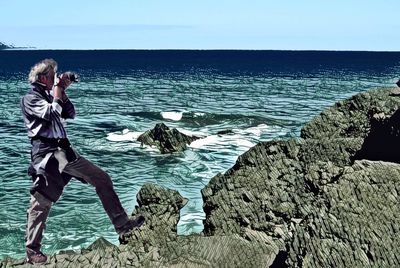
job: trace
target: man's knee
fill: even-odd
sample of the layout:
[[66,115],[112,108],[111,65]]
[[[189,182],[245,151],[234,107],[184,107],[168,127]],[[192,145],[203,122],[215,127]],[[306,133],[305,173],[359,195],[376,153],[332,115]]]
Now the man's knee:
[[92,179],[94,183],[96,188],[106,188],[113,187],[113,184],[111,178],[106,172],[102,171],[101,172],[97,172],[97,173],[93,175],[93,179]]
[[32,206],[31,204],[32,209],[39,210],[47,211],[50,210],[52,203],[50,200],[38,192],[36,191],[32,196]]

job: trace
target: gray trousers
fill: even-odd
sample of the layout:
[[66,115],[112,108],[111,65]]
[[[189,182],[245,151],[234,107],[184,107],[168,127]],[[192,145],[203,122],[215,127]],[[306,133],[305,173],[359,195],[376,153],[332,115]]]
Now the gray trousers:
[[[99,197],[106,212],[118,233],[122,231],[123,227],[129,220],[128,216],[123,208],[117,195],[114,190],[110,176],[104,171],[88,160],[79,155],[77,160],[68,163],[65,158],[62,149],[55,154],[60,163],[59,170],[76,178],[82,179],[94,187]],[[26,248],[27,255],[38,253],[41,247],[41,242],[52,202],[36,191],[31,197],[29,209],[27,211]]]

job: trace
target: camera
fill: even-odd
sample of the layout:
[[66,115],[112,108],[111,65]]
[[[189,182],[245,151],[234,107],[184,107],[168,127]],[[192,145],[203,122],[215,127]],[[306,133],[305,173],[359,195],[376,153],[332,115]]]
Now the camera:
[[79,75],[73,72],[66,72],[65,74],[67,75],[71,82],[79,82]]
[[60,74],[57,75],[60,79],[61,75],[66,75],[72,83],[73,82],[79,82],[79,75],[73,72],[67,71],[69,72],[66,72],[62,74]]

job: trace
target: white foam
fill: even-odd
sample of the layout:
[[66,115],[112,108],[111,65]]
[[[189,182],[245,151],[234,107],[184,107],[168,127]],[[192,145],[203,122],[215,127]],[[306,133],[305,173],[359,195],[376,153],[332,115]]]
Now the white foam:
[[189,147],[198,149],[204,147],[209,148],[220,149],[227,146],[234,146],[238,147],[239,151],[248,149],[256,145],[256,142],[260,137],[263,133],[269,132],[273,129],[265,124],[260,124],[260,125],[246,129],[233,129],[233,134],[227,135],[211,135],[204,138],[193,141]]
[[218,138],[220,138],[216,135],[212,135],[204,138],[193,141],[189,146],[189,147],[198,149],[207,145],[218,143]]
[[263,133],[270,131],[270,127],[268,125],[264,124],[261,124],[255,127],[250,127],[250,128],[239,131],[240,132],[245,133],[243,134],[248,134],[252,135],[259,136]]
[[205,219],[205,214],[203,213],[189,213],[185,215],[183,215],[180,217],[180,221],[182,222],[197,221],[201,221]]
[[191,136],[195,136],[200,137],[209,135],[208,134],[208,133],[204,131],[193,131],[180,128],[177,128],[178,131],[186,135]]
[[109,133],[106,138],[107,140],[116,142],[123,141],[136,141],[136,139],[143,133],[141,132],[131,132],[127,129],[122,130],[122,134],[116,133]]
[[184,112],[161,112],[161,115],[164,119],[168,119],[174,121],[180,121],[182,119],[183,113]]
[[256,143],[251,142],[247,140],[241,139],[239,139],[235,142],[237,142],[237,144],[239,147],[250,148],[256,145]]
[[205,113],[200,112],[196,112],[195,114],[194,112],[194,117],[201,117],[205,115]]

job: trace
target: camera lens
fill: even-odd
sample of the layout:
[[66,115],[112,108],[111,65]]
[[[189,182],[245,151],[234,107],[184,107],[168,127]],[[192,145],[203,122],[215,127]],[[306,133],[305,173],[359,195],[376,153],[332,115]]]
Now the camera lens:
[[79,82],[79,77],[76,73],[70,72],[65,73],[67,74],[69,79],[70,79],[71,82]]

